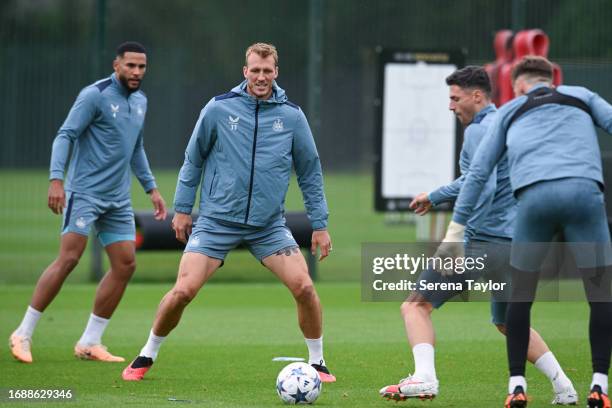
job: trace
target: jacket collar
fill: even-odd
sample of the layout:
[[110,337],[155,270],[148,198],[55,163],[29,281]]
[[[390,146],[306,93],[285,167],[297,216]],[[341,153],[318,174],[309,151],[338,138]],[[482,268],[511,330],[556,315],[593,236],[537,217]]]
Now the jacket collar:
[[[288,99],[286,95],[284,90],[273,80],[272,90],[272,94],[269,99],[265,100],[260,100],[261,103],[276,104],[280,104],[285,103]],[[245,80],[231,90],[236,93],[248,98],[254,102],[258,101],[255,97],[248,93],[247,88],[247,81]]]
[[112,73],[110,77],[111,80],[113,85],[118,89],[121,94],[127,97],[128,97],[133,93],[139,92],[137,91],[139,90],[133,91],[131,91],[126,88],[118,79],[116,75],[116,73]]
[[488,114],[497,110],[494,104],[490,103],[482,109],[477,113],[476,114],[470,123],[471,124],[477,124],[481,122],[487,114]]
[[545,87],[549,87],[550,86],[546,83],[544,82],[540,82],[536,84],[526,93],[529,94],[533,92],[538,89]]

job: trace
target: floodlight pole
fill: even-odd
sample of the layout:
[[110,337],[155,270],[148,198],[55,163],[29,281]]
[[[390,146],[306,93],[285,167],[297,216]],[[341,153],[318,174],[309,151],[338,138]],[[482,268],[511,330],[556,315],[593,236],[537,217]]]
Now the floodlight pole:
[[[320,107],[321,95],[321,86],[323,51],[322,47],[323,25],[323,7],[322,0],[309,0],[309,44],[308,63],[307,98],[308,119],[312,132],[315,137],[320,137],[321,125],[321,111]],[[317,264],[315,256],[308,252],[307,257],[307,263],[310,275],[313,280],[317,280]]]
[[525,0],[512,0],[512,29],[515,33],[525,28]]
[[323,57],[322,48],[323,23],[322,0],[310,0],[309,5],[309,41],[307,95],[308,118],[311,129],[315,137],[320,137],[321,121],[320,112],[321,90],[321,83],[322,61]]
[[94,78],[97,78],[103,74],[102,63],[106,54],[105,51],[106,24],[107,4],[107,0],[97,0],[96,4],[95,19],[95,29],[93,43],[92,71]]
[[[92,77],[98,79],[102,74],[102,61],[104,60],[105,52],[106,9],[106,0],[97,0],[95,18],[96,29],[94,33],[92,67]],[[92,232],[90,242],[91,247],[90,280],[97,283],[103,276],[103,263],[102,254],[103,250],[101,245],[95,234]]]

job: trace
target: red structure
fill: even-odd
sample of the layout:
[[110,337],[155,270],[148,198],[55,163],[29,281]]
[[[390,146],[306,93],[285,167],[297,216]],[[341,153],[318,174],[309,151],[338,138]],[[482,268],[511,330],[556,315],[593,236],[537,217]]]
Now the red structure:
[[[527,55],[534,55],[547,57],[549,49],[549,39],[544,31],[537,29],[519,31],[515,34],[509,30],[501,30],[496,33],[493,44],[497,60],[484,66],[491,79],[493,88],[492,98],[497,107],[514,98],[511,80],[511,72],[514,65],[522,58]],[[560,85],[562,82],[562,73],[561,69],[558,65],[553,63],[554,70],[553,85]]]

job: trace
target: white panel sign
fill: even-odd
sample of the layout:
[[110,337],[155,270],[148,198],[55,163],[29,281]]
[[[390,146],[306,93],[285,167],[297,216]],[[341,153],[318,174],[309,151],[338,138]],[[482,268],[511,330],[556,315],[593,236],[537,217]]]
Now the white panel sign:
[[453,64],[429,64],[418,62],[416,63],[387,63],[384,68],[384,85],[382,131],[382,198],[411,198],[422,192],[428,192],[453,180],[455,176],[456,146],[456,121],[454,115],[448,109],[448,88],[444,79],[458,68]]

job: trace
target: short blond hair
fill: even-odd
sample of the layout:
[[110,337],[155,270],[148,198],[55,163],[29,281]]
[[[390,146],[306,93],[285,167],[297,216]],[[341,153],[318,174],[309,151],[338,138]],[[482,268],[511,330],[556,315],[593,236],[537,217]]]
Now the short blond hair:
[[278,65],[278,55],[276,47],[274,45],[266,43],[256,43],[249,46],[246,51],[245,56],[245,66],[248,65],[248,58],[251,53],[254,53],[258,55],[263,58],[266,58],[271,55],[274,59],[276,65]]

